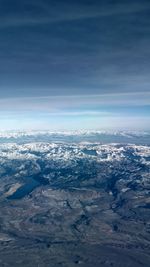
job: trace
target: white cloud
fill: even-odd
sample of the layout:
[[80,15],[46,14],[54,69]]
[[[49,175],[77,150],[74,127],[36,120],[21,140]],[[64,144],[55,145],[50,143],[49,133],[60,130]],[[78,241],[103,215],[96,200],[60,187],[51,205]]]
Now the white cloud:
[[105,108],[107,113],[107,106],[118,107],[127,106],[134,107],[150,105],[150,92],[142,92],[134,93],[130,93],[118,93],[94,95],[86,95],[54,96],[32,97],[14,98],[10,98],[0,99],[0,111],[8,111],[12,112],[19,111],[25,112],[32,111],[45,112],[58,113],[67,112],[71,112],[71,110],[75,110],[76,112],[80,112],[81,108],[87,111],[83,112],[94,112],[94,107]]

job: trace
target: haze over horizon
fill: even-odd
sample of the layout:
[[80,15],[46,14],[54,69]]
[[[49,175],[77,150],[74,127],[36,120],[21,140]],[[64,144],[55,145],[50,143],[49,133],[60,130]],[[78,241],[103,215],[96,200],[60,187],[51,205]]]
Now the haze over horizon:
[[0,126],[0,130],[44,129],[57,130],[97,129],[116,130],[150,130],[150,77],[149,73],[150,65],[150,2],[146,0],[135,0],[131,1],[127,0],[118,1],[108,0],[90,1],[78,0],[74,1],[62,0],[53,1],[41,0],[30,0],[22,1],[0,0]]

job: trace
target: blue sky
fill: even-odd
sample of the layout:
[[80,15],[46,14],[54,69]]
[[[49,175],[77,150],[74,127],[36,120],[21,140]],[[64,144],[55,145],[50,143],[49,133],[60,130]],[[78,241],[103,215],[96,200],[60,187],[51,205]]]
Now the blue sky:
[[150,130],[150,77],[149,73],[150,65],[150,0],[130,0],[114,1],[110,0],[88,1],[78,0],[74,1],[60,0],[56,1],[48,0],[23,0],[0,0],[0,125],[0,129],[65,129],[105,129]]

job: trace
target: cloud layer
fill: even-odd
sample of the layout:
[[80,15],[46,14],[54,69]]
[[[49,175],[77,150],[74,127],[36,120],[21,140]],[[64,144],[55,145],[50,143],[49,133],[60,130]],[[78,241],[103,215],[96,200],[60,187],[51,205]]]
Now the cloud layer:
[[[124,0],[120,1],[102,0],[87,1],[81,0],[72,1],[64,0],[53,1],[41,0],[28,0],[24,1],[16,0],[0,1],[0,118],[4,124],[4,120],[9,124],[9,120],[14,120],[14,125],[20,125],[21,118],[27,122],[32,117],[32,124],[44,125],[56,124],[59,126],[64,123],[72,128],[71,116],[74,121],[74,127],[81,126],[85,120],[84,127],[93,127],[97,125],[111,127],[122,125],[121,119],[131,127],[139,127],[140,122],[142,127],[147,127],[150,107],[150,77],[149,73],[150,65],[150,0]],[[37,113],[41,121],[35,124]],[[57,123],[52,120],[53,116]]]

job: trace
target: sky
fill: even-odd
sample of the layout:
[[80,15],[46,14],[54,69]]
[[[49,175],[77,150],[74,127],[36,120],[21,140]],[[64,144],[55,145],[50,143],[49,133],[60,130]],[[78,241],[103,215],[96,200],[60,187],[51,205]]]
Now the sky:
[[150,0],[75,0],[0,0],[0,130],[28,129],[51,130],[103,129],[110,130],[150,130],[150,29]]

